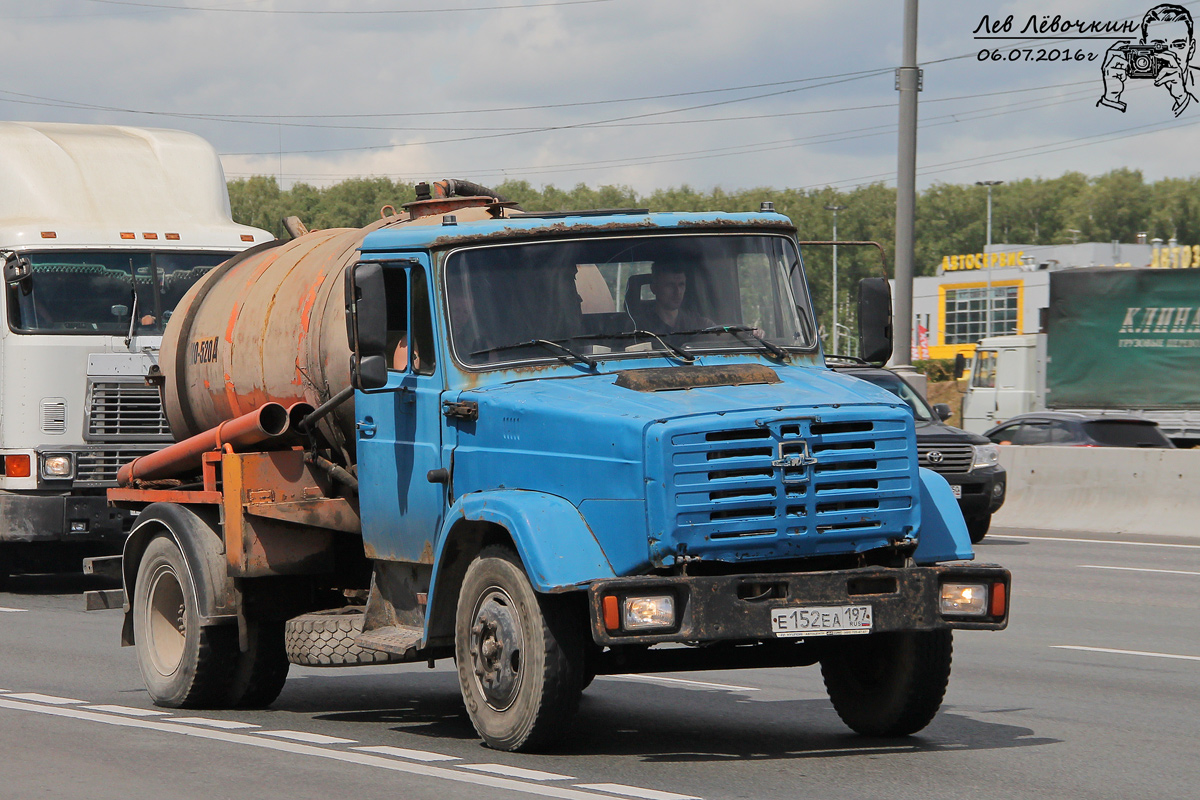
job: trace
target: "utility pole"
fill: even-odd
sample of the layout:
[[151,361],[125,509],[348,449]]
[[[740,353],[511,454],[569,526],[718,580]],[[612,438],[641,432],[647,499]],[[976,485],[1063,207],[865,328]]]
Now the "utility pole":
[[[976,185],[985,186],[987,191],[986,232],[985,258],[987,253],[987,249],[992,243],[992,187],[1004,182],[999,180],[977,181]],[[985,335],[991,337],[993,330],[992,322],[993,318],[993,295],[990,264],[985,267],[987,284],[986,317]]]
[[[921,87],[921,72],[917,66],[917,36],[918,0],[905,0],[904,11],[902,64],[896,71],[896,88],[899,93],[899,144],[898,148],[895,277],[896,292],[893,323],[895,347],[892,362],[897,371],[909,376],[917,376],[911,365],[913,299],[916,146],[917,142],[917,94]],[[924,395],[923,381],[916,381]]]
[[831,354],[838,354],[838,281],[837,258],[837,215],[840,210],[845,210],[848,206],[835,204],[826,204],[824,209],[833,212],[833,228],[832,237],[834,241],[832,248],[832,292],[833,296],[832,311],[832,328],[830,350]]

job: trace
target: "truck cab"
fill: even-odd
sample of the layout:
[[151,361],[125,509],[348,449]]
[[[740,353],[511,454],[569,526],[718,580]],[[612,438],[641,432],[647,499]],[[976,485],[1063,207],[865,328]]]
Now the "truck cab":
[[0,305],[0,584],[9,573],[78,570],[81,557],[118,552],[133,518],[125,511],[108,507],[104,493],[122,463],[172,441],[157,390],[144,381],[156,364],[163,329],[180,297],[209,269],[250,245],[273,239],[267,232],[232,222],[220,164],[211,145],[189,133],[110,126],[0,122],[0,171],[5,189],[0,198],[0,260],[3,264],[5,299]]
[[1044,373],[1046,350],[1045,336],[1040,333],[987,337],[980,341],[971,363],[968,391],[963,398],[962,413],[963,429],[972,433],[980,434],[1016,415],[1045,407],[1044,389],[1045,383]]

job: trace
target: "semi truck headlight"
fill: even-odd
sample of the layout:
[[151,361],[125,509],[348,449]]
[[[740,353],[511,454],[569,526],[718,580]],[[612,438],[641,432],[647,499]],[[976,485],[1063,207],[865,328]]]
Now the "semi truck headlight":
[[994,466],[999,464],[1000,451],[998,446],[994,444],[987,444],[983,445],[972,445],[973,453],[973,458],[972,469]]
[[640,630],[656,628],[669,628],[675,625],[674,597],[670,595],[655,595],[657,596],[625,597],[623,603],[623,627],[627,630]]
[[941,614],[946,615],[954,615],[983,616],[988,612],[988,584],[962,583],[944,583],[941,588]]
[[41,464],[41,477],[49,479],[58,479],[71,478],[73,474],[73,461],[70,454],[47,454],[42,457]]

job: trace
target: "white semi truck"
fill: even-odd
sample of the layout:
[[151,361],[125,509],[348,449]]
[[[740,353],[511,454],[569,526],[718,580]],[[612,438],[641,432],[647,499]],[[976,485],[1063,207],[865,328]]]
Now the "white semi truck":
[[121,464],[172,441],[156,387],[146,385],[145,376],[156,365],[163,327],[176,303],[200,276],[235,253],[274,238],[269,232],[233,223],[222,166],[210,143],[185,132],[99,125],[0,122],[0,260],[3,264],[5,302],[0,305],[0,584],[13,572],[78,568],[80,557],[118,551],[132,520],[126,511],[109,508],[104,494]]

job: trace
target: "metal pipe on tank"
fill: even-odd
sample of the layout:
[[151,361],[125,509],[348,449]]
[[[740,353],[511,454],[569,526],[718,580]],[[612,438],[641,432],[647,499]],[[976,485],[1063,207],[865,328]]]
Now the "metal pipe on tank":
[[202,454],[228,445],[236,451],[285,434],[289,427],[289,411],[277,403],[267,403],[254,411],[231,420],[224,421],[211,429],[169,446],[162,450],[139,457],[121,467],[117,476],[118,486],[128,486],[133,480],[152,480],[170,477],[199,468]]

